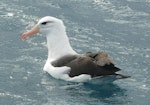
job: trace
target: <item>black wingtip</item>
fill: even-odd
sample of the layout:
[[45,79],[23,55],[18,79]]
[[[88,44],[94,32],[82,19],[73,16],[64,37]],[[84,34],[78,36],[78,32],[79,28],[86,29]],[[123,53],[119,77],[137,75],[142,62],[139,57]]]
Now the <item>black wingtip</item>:
[[113,64],[111,63],[112,64],[107,65],[109,64],[103,66],[105,69],[111,71],[116,72],[121,70],[121,69],[117,67]]

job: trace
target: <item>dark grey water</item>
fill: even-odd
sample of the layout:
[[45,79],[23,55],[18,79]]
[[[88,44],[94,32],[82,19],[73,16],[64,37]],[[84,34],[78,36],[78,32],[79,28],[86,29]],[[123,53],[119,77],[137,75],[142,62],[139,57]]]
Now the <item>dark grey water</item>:
[[[150,0],[1,0],[0,3],[0,105],[149,105],[150,103],[150,31]],[[20,38],[21,34],[32,27],[40,18],[48,15],[55,16],[63,20],[67,28],[67,33],[70,39],[72,47],[79,53],[83,53],[89,51],[97,51],[101,50],[106,51],[113,57],[116,63],[122,70],[120,73],[128,74],[132,76],[130,79],[122,80],[118,80],[114,82],[98,84],[97,85],[91,84],[86,84],[70,83],[52,78],[51,76],[43,72],[42,69],[47,57],[47,49],[45,46],[45,37],[39,34],[38,36],[31,38],[24,42]]]

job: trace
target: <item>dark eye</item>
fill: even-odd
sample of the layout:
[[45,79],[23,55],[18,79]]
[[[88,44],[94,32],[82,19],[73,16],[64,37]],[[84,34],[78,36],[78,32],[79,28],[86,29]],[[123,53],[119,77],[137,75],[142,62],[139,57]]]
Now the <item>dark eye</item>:
[[40,24],[45,25],[49,22],[44,22]]
[[53,23],[53,21],[45,21],[47,22],[43,22],[40,24],[45,25],[48,23]]

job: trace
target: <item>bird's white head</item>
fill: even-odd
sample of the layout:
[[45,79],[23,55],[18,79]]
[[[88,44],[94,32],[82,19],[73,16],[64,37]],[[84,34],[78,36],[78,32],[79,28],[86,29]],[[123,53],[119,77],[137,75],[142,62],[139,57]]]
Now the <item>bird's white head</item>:
[[66,34],[65,26],[64,25],[63,21],[57,18],[49,16],[46,16],[39,20],[39,22],[29,31],[23,34],[22,37],[23,40],[30,36],[31,36],[38,33],[39,32],[44,35],[46,35],[47,39],[47,44],[49,52],[48,55],[49,58],[58,58],[65,55],[66,54],[76,54],[76,52],[71,48],[69,40]]
[[65,27],[62,21],[62,20],[59,19],[54,17],[49,16],[45,16],[47,17],[42,17],[44,18],[40,19],[37,25],[39,26],[39,32],[42,34],[46,35],[50,35],[55,34],[55,32],[59,31],[63,32],[61,31],[65,32]]
[[60,32],[59,31],[63,32],[61,31],[65,32],[65,27],[62,20],[59,19],[54,17],[48,16],[41,18],[35,26],[30,30],[29,31],[22,34],[22,38],[23,40],[26,39],[26,38],[36,34],[40,32],[40,33],[44,35],[48,35],[49,33],[49,35],[53,33],[51,32],[58,32],[56,31]]

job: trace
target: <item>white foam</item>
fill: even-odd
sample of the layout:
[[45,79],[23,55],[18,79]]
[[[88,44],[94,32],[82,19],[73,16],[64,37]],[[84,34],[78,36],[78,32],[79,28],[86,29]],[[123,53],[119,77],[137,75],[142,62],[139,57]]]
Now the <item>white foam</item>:
[[7,13],[7,16],[12,17],[15,15],[12,13]]

